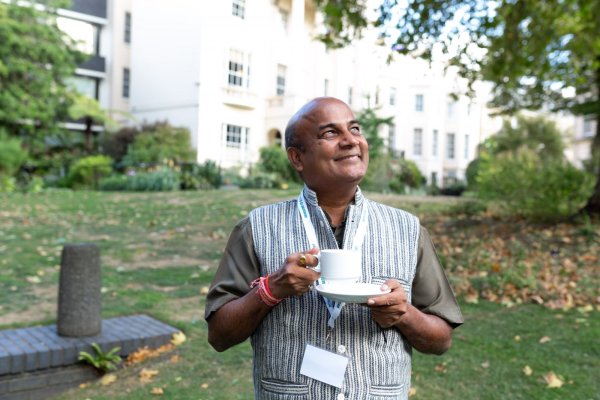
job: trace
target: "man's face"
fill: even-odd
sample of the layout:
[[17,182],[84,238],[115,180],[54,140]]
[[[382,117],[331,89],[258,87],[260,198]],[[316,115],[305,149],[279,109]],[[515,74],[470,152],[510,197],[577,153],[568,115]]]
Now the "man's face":
[[346,104],[336,99],[327,98],[317,100],[314,106],[297,122],[296,131],[302,149],[293,148],[288,151],[288,155],[296,170],[300,172],[305,183],[314,190],[325,189],[330,189],[337,184],[345,183],[358,184],[366,174],[368,163],[368,144],[353,113]]

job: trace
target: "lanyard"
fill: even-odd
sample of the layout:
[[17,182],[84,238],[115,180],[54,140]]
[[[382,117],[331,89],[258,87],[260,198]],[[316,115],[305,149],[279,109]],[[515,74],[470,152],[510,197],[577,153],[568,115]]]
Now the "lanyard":
[[[298,208],[311,248],[319,248],[317,236],[309,214],[305,199],[302,192],[301,192],[297,200]],[[352,249],[360,251],[362,247],[366,233],[369,211],[367,202],[363,200],[363,208],[361,214],[361,218],[352,242]],[[339,315],[344,304],[343,302],[337,302],[323,297],[330,315],[328,323],[329,327],[333,329],[335,320]],[[319,278],[317,284],[321,283]]]
[[[297,200],[298,208],[309,242],[311,248],[320,248],[314,227],[312,223],[304,197],[301,192]],[[367,202],[363,202],[363,209],[361,213],[361,218],[352,242],[352,249],[360,251],[362,247],[366,233],[368,214],[369,214]]]

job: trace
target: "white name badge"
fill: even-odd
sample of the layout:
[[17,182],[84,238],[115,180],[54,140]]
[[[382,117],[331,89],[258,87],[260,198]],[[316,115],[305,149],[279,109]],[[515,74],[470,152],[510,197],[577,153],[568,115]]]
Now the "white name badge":
[[300,373],[301,374],[330,385],[341,388],[344,378],[345,372],[350,358],[307,344],[301,366]]

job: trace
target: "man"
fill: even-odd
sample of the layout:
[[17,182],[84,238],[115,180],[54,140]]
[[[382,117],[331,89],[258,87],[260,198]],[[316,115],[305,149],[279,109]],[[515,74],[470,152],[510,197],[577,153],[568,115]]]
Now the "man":
[[[358,187],[368,167],[368,145],[350,108],[338,99],[325,97],[311,100],[291,118],[285,133],[288,158],[306,184],[298,199],[258,208],[234,228],[208,296],[205,315],[209,328],[208,340],[216,350],[222,351],[251,337],[254,357],[255,398],[359,399],[407,398],[410,385],[411,348],[425,353],[442,354],[450,347],[452,330],[464,321],[427,232],[413,215],[366,199]],[[319,248],[362,248],[362,282],[381,284],[389,293],[369,299],[366,304],[331,305],[311,287],[320,276],[312,267],[317,267]]]

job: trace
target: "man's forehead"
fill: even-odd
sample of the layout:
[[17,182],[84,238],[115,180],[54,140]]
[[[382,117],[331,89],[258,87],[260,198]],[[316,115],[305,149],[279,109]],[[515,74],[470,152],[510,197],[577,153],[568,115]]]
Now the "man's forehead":
[[[355,119],[352,111],[346,104],[338,100],[327,98],[329,99],[319,99],[307,104],[300,117],[300,121],[304,120],[308,122],[319,124],[328,123],[346,123]],[[337,120],[341,118],[343,120]]]

